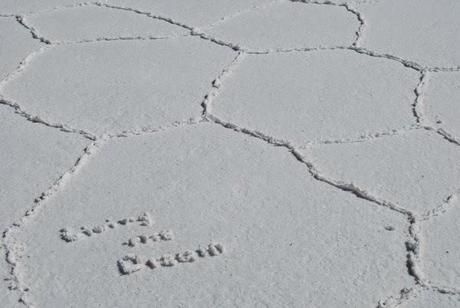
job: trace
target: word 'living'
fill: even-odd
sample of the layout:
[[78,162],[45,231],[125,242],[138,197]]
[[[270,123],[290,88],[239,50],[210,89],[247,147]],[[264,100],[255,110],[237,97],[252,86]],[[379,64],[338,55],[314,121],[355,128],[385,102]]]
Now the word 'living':
[[117,262],[119,270],[122,275],[127,275],[148,268],[153,270],[153,269],[161,267],[170,267],[180,263],[190,263],[194,262],[199,258],[204,258],[209,256],[213,257],[221,255],[224,251],[222,244],[209,244],[206,249],[200,248],[194,251],[190,250],[172,255],[167,254],[162,256],[159,258],[147,258],[133,254],[126,255]]
[[153,221],[149,213],[145,212],[137,217],[138,218],[132,217],[124,218],[117,221],[112,221],[109,219],[106,220],[104,224],[97,225],[92,227],[81,227],[79,231],[75,231],[70,228],[64,228],[60,230],[60,235],[61,239],[67,242],[72,242],[77,241],[81,239],[90,237],[95,234],[99,234],[107,231],[111,229],[114,229],[118,226],[127,226],[131,224],[136,222],[143,226],[149,226],[153,224]]

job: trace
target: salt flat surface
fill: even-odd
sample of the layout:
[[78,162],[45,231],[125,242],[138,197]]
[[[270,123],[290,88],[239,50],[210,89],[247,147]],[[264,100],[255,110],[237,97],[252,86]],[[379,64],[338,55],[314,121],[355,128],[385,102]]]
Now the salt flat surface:
[[448,215],[437,215],[430,220],[424,221],[422,225],[423,229],[423,236],[427,239],[427,243],[423,248],[422,252],[423,256],[423,265],[425,272],[429,275],[429,279],[437,282],[443,285],[457,285],[460,281],[457,274],[460,270],[460,266],[457,261],[460,256],[459,249],[460,248],[456,236],[460,230],[458,222],[460,216],[459,205],[459,191],[454,195],[446,202],[446,210],[449,209]]
[[[346,303],[352,306],[371,305],[382,296],[396,292],[411,280],[404,273],[405,250],[403,245],[406,222],[397,214],[383,208],[366,206],[366,202],[313,180],[302,165],[281,149],[266,147],[263,142],[211,124],[202,124],[146,136],[112,142],[102,149],[75,180],[69,190],[53,199],[28,228],[23,235],[27,247],[24,253],[30,257],[24,269],[29,275],[28,280],[36,286],[37,294],[33,296],[40,307],[51,301],[63,306],[69,300],[83,306],[91,305],[99,296],[100,286],[114,294],[99,302],[105,306],[134,304],[143,306],[154,300],[160,307],[182,302],[192,306],[260,305],[265,302],[275,305],[335,306]],[[117,279],[116,261],[128,252],[158,257],[165,253],[174,253],[204,245],[210,242],[223,243],[225,251],[221,256],[169,268],[149,269]],[[68,243],[59,238],[57,231],[63,227],[98,225],[107,218],[129,217],[145,211],[150,212],[155,222],[151,228],[129,228],[120,226],[112,232]],[[138,248],[126,248],[118,238],[128,239],[131,235],[147,234],[153,230],[171,229],[176,236],[172,243],[148,243]],[[336,271],[346,271],[347,280],[336,275]],[[368,282],[380,279],[378,289]],[[290,279],[279,273],[292,272]],[[42,226],[39,234],[34,231],[38,225]],[[58,287],[63,281],[68,281],[64,287]],[[395,231],[385,230],[390,225]],[[335,222],[348,221],[349,225]],[[136,196],[129,193],[135,189]],[[139,285],[150,287],[138,289]],[[334,290],[336,296],[328,295]],[[379,269],[385,270],[383,277]],[[54,276],[60,279],[48,280]]]
[[146,13],[150,13],[154,15],[166,17],[193,27],[202,27],[214,23],[231,16],[237,15],[242,12],[249,10],[254,7],[263,6],[276,0],[240,0],[226,1],[204,0],[177,0],[173,1],[165,0],[154,1],[146,0],[112,0],[107,3],[108,5],[123,8],[135,10]]
[[[68,6],[74,6],[83,4],[87,1],[81,0],[3,0],[0,4],[0,10],[2,15],[11,15],[31,13],[42,11],[51,10],[56,8],[60,8]],[[105,2],[104,0],[100,2]]]
[[242,60],[240,65],[231,71],[223,82],[222,90],[210,105],[213,114],[227,121],[303,145],[318,140],[331,140],[352,138],[411,126],[413,119],[411,106],[415,99],[414,89],[418,82],[418,75],[415,71],[407,70],[398,63],[359,54],[350,50],[329,50],[320,52],[300,53],[287,53],[264,55],[248,55]]
[[458,16],[460,12],[460,2],[448,0],[426,0],[422,1],[412,0],[403,1],[395,0],[389,0],[360,5],[359,11],[370,21],[363,37],[362,46],[378,52],[391,54],[420,64],[429,67],[451,68],[460,66],[460,39],[458,35]]
[[395,307],[410,308],[436,308],[440,307],[447,308],[452,308],[459,307],[460,303],[460,299],[458,296],[449,294],[441,294],[437,292],[427,289],[423,289],[413,292],[407,300],[403,302]]
[[80,42],[78,41],[109,40],[139,38],[151,39],[162,38],[179,34],[183,34],[185,30],[164,22],[150,18],[146,16],[141,17],[135,13],[124,10],[111,9],[106,7],[97,7],[79,6],[61,10],[54,10],[34,15],[28,16],[26,21],[33,27],[40,30],[40,33],[49,40],[58,42],[69,41]]
[[[252,51],[285,50],[308,48],[315,48],[340,45],[345,46],[351,44],[355,39],[355,32],[360,23],[356,17],[341,6],[298,3],[294,3],[287,1],[278,1],[257,9],[249,10],[212,26],[209,30],[205,29],[207,33],[222,40],[231,42],[241,47]],[[334,23],[327,22],[334,19]]]
[[460,223],[460,74],[460,6],[456,1],[374,0],[317,1],[263,0],[194,0],[14,1],[0,1],[0,249],[0,307],[280,307],[460,307]]
[[15,70],[15,69],[22,60],[35,49],[39,46],[38,42],[30,39],[30,34],[25,31],[21,25],[17,21],[12,18],[7,19],[3,17],[0,21],[0,38],[2,42],[0,46],[0,79],[4,79],[9,73]]
[[[169,40],[151,40],[116,41],[76,45],[64,45],[44,51],[34,57],[26,71],[6,85],[3,92],[7,98],[17,102],[31,112],[41,117],[84,129],[97,134],[108,132],[116,132],[143,127],[157,127],[177,121],[185,121],[201,115],[200,103],[209,86],[209,81],[220,72],[221,67],[228,65],[236,54],[230,50],[195,37],[179,37]],[[63,71],[62,67],[68,65],[72,68]],[[41,78],[45,73],[48,78]]]
[[460,92],[460,73],[452,73],[448,74],[444,73],[440,73],[433,76],[427,89],[426,97],[422,108],[425,117],[424,120],[442,131],[460,144],[460,121],[458,121],[460,114],[459,102]]
[[[8,289],[8,282],[6,281],[2,281],[1,286],[0,296],[0,300],[3,306],[8,307],[16,308],[19,307],[23,307],[23,305],[22,304],[18,302],[18,298],[16,293]],[[3,257],[0,261],[0,275],[2,275],[2,277],[8,277],[9,273],[9,266],[7,262]],[[3,247],[0,249],[0,253],[4,256],[6,252],[6,251]]]
[[[311,153],[313,163],[322,172],[333,178],[354,184],[373,194],[407,209],[421,213],[427,211],[440,204],[459,187],[460,167],[460,148],[456,146],[451,146],[436,134],[426,130],[415,130],[400,136],[384,137],[370,141],[345,144],[330,144],[311,148],[305,151]],[[404,158],[410,157],[409,162]]]
[[[5,163],[0,164],[0,185],[1,189],[0,200],[2,216],[0,214],[0,227],[5,230],[10,223],[12,217],[21,217],[29,209],[35,198],[48,188],[52,182],[58,180],[61,176],[77,159],[81,154],[82,148],[90,142],[77,135],[62,134],[55,129],[27,121],[16,114],[8,107],[0,104],[0,120],[2,127],[0,131],[0,141],[1,147],[0,160]],[[17,302],[17,297],[11,292],[7,292],[7,284],[2,280],[0,292],[0,302],[9,303],[7,307]],[[4,258],[0,262],[0,272],[3,277],[7,277],[8,268]],[[4,255],[6,251],[2,249],[1,251]]]

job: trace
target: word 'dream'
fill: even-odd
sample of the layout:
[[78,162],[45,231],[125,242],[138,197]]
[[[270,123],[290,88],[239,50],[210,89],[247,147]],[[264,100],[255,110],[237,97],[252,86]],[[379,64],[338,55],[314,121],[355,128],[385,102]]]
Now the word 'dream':
[[221,244],[209,244],[206,249],[200,248],[196,250],[188,250],[184,252],[173,255],[171,254],[165,254],[158,258],[148,258],[133,254],[129,254],[120,259],[117,263],[119,271],[123,275],[127,275],[145,269],[154,269],[162,267],[171,267],[183,263],[192,263],[201,258],[210,257],[208,256],[214,257],[220,255],[225,251]]

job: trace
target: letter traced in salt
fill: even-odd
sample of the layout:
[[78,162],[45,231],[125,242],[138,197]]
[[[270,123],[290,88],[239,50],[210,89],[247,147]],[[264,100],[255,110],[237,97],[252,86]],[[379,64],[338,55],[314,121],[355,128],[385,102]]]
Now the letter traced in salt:
[[176,256],[176,260],[181,263],[190,262],[190,263],[195,261],[194,251],[188,250],[182,253],[178,253]]
[[144,226],[148,226],[152,224],[153,224],[153,220],[149,214],[150,213],[144,212],[137,218],[137,221],[141,222],[141,225]]
[[159,259],[161,266],[171,267],[169,266],[173,266],[177,263],[176,262],[175,258],[171,255],[164,255]]
[[122,225],[126,225],[128,223],[128,219],[126,218],[122,219],[117,222]]
[[143,260],[138,256],[133,254],[129,254],[117,261],[117,262],[119,270],[122,275],[126,275],[129,274],[136,272],[144,268],[146,266],[140,262]]
[[106,227],[102,225],[101,226],[97,226],[93,227],[92,231],[95,233],[99,233],[98,234],[103,232],[107,229],[104,228]]
[[168,241],[173,239],[173,232],[169,230],[164,230],[166,231],[162,231],[159,233],[159,237],[160,235],[161,240]]
[[151,258],[147,260],[146,265],[148,267],[151,269],[154,269],[160,267],[160,265],[156,259],[155,258]]

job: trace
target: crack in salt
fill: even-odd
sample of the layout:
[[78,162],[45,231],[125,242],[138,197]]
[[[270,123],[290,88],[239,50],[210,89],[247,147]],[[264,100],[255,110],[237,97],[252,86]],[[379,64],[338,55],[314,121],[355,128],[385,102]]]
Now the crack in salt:
[[200,117],[187,119],[182,121],[176,121],[168,125],[156,127],[147,127],[135,130],[126,130],[119,132],[106,134],[107,138],[123,138],[139,136],[147,135],[165,131],[168,130],[185,126],[191,126],[206,122],[201,116]]
[[190,26],[178,21],[176,21],[171,18],[154,14],[153,13],[136,9],[104,3],[96,2],[95,5],[109,8],[129,11],[137,14],[146,16],[155,19],[160,20],[179,27],[189,31],[190,35],[199,37],[200,38],[209,41],[218,45],[230,48],[233,50],[238,51],[240,50],[240,47],[229,42],[226,42],[210,36],[204,32],[197,28]]
[[16,69],[5,77],[4,79],[0,81],[0,105],[6,106],[13,109],[15,113],[24,118],[28,121],[44,125],[48,127],[57,129],[62,132],[69,133],[77,134],[91,140],[95,140],[95,135],[89,132],[79,129],[71,127],[69,125],[62,123],[52,123],[43,119],[37,115],[33,115],[29,113],[21,106],[17,103],[9,100],[3,97],[1,93],[7,83],[16,78],[21,74],[30,63],[33,59],[37,55],[42,53],[50,47],[48,44],[32,52],[28,55],[21,61]]
[[86,147],[84,148],[83,153],[68,170],[55,181],[49,188],[34,199],[32,207],[26,211],[24,215],[12,223],[3,231],[1,239],[2,247],[4,249],[5,259],[9,267],[9,275],[11,276],[6,279],[9,283],[10,290],[19,292],[20,296],[19,301],[27,307],[34,307],[33,303],[29,297],[31,288],[25,285],[22,278],[22,274],[18,268],[20,251],[20,243],[16,242],[12,234],[20,232],[24,226],[35,217],[39,210],[46,206],[46,202],[56,194],[61,191],[70,180],[77,175],[82,168],[89,162],[106,143],[113,139],[140,136],[156,133],[185,126],[196,125],[208,121],[201,117],[198,119],[191,119],[184,121],[175,122],[166,127],[150,128],[146,128],[139,130],[128,130],[115,134],[106,134],[101,136],[96,139]]
[[359,46],[359,42],[361,39],[363,35],[365,27],[366,26],[364,16],[357,10],[349,5],[347,2],[337,3],[327,0],[323,1],[313,0],[289,0],[292,2],[299,2],[307,4],[324,5],[343,7],[345,10],[355,16],[358,21],[359,24],[358,28],[355,33],[355,39],[351,46],[353,47],[357,47]]
[[[0,104],[13,108],[15,112],[29,121],[58,129],[61,131],[79,134],[94,141],[84,151],[71,168],[53,183],[49,189],[36,198],[33,207],[26,212],[24,216],[10,225],[3,233],[3,245],[7,262],[10,267],[10,282],[12,290],[18,290],[21,295],[21,302],[27,306],[33,305],[28,296],[29,290],[22,281],[21,273],[19,273],[16,247],[19,245],[11,238],[13,232],[18,232],[27,221],[33,218],[36,211],[43,207],[45,202],[61,189],[70,178],[74,177],[99,148],[112,138],[122,138],[154,133],[171,128],[208,122],[260,139],[271,145],[285,148],[301,163],[306,166],[309,173],[314,179],[337,189],[354,195],[359,198],[401,214],[407,218],[409,225],[409,238],[405,244],[407,256],[406,263],[408,273],[415,281],[417,287],[422,286],[444,294],[460,295],[459,289],[434,285],[429,280],[425,280],[421,267],[419,218],[409,211],[398,205],[374,196],[352,183],[347,183],[326,177],[288,141],[269,136],[261,132],[241,127],[236,124],[224,121],[213,115],[211,109],[212,101],[219,93],[223,81],[228,74],[243,61],[245,54],[259,54],[318,51],[336,49],[348,49],[364,55],[396,61],[408,68],[421,72],[419,83],[414,91],[416,97],[411,107],[417,124],[403,129],[367,135],[356,139],[313,141],[308,145],[359,142],[366,141],[384,136],[397,136],[410,130],[425,129],[433,131],[451,143],[460,145],[460,141],[444,130],[421,125],[425,121],[423,111],[423,94],[430,72],[449,72],[460,71],[460,67],[443,68],[439,67],[425,67],[417,63],[389,54],[381,53],[360,47],[359,42],[363,35],[366,25],[364,16],[345,2],[338,4],[326,1],[291,0],[290,1],[324,5],[333,5],[343,7],[358,18],[359,26],[355,34],[356,38],[351,46],[337,46],[309,48],[279,49],[261,51],[247,50],[237,45],[214,38],[199,29],[165,17],[127,7],[111,5],[103,2],[86,2],[81,4],[50,9],[54,10],[79,6],[92,5],[129,11],[163,21],[187,30],[192,35],[219,45],[227,47],[239,52],[231,64],[222,70],[221,74],[215,78],[209,91],[202,102],[203,112],[201,118],[175,122],[166,127],[129,130],[99,137],[79,129],[70,128],[64,124],[49,123],[41,118],[29,114],[17,104],[1,98]],[[165,39],[168,37],[126,37],[110,38],[104,37],[73,42],[52,42],[41,35],[38,30],[27,23],[24,15],[9,15],[1,14],[0,17],[15,17],[18,23],[28,30],[33,38],[47,45],[95,42],[113,40],[130,40]],[[421,220],[428,219],[446,211],[456,197],[457,192],[450,196],[438,207],[422,215]],[[379,303],[379,307],[402,303],[412,293],[413,289],[402,289],[398,297],[392,297]],[[20,73],[34,56],[45,49],[41,49],[30,55],[20,63],[18,69],[0,82],[0,88]],[[244,10],[231,15],[226,16],[209,27],[214,26],[245,12]],[[260,8],[252,6],[251,10]]]
[[388,137],[402,136],[413,131],[424,129],[420,125],[414,124],[409,126],[391,130],[373,133],[364,134],[354,138],[330,139],[325,139],[308,141],[305,145],[297,146],[298,149],[305,149],[309,148],[313,146],[325,145],[342,144],[346,144],[366,142],[371,141],[377,139]]
[[66,124],[56,123],[52,123],[41,118],[40,116],[32,115],[23,110],[18,104],[6,100],[0,97],[0,105],[4,105],[14,109],[14,113],[22,117],[28,121],[37,124],[41,124],[47,127],[57,129],[62,132],[76,134],[84,137],[90,140],[96,140],[96,136],[89,132],[85,131],[81,129],[72,128]]
[[95,43],[100,42],[121,41],[135,41],[158,40],[164,40],[169,39],[176,38],[176,36],[158,36],[160,37],[152,36],[128,36],[124,37],[123,36],[119,37],[99,37],[92,39],[84,39],[76,41],[52,41],[51,44],[54,45],[69,45],[76,44]]
[[440,205],[422,214],[422,220],[426,221],[431,219],[437,216],[439,216],[446,212],[451,208],[452,208],[454,203],[457,202],[460,195],[460,188],[453,193],[446,197]]
[[391,296],[389,297],[384,300],[380,300],[377,305],[376,308],[385,308],[396,307],[400,305],[404,302],[408,300],[413,294],[415,289],[413,288],[403,288],[399,293],[397,296]]
[[250,12],[259,10],[264,9],[276,4],[289,2],[291,0],[272,0],[272,1],[258,5],[256,4],[250,7],[239,11],[229,15],[227,15],[214,22],[203,27],[203,28],[207,30],[211,29],[228,21],[245,14]]
[[414,90],[414,93],[416,97],[412,105],[412,112],[416,120],[416,124],[421,124],[425,122],[425,117],[423,107],[424,92],[426,88],[429,81],[429,73],[425,70],[421,70],[420,75],[419,82],[417,86]]
[[212,100],[219,95],[219,90],[221,86],[224,79],[244,60],[245,55],[243,52],[239,52],[236,56],[227,67],[225,67],[217,77],[212,81],[211,86],[211,90],[205,95],[201,105],[203,109],[202,116],[205,117],[209,112],[211,108]]
[[80,171],[83,166],[92,158],[99,148],[103,146],[108,139],[106,138],[101,138],[91,143],[83,150],[83,154],[77,159],[70,169],[69,169],[54,182],[47,190],[42,193],[34,200],[31,208],[26,211],[24,215],[15,221],[2,232],[2,244],[5,251],[5,255],[6,261],[9,267],[9,276],[10,290],[15,290],[19,292],[20,296],[19,301],[28,307],[34,307],[28,296],[30,289],[24,285],[20,271],[18,269],[19,260],[18,255],[18,248],[20,245],[11,237],[13,237],[12,233],[19,232],[24,225],[35,216],[37,212],[43,208],[44,204],[66,185],[67,182]]
[[32,38],[38,40],[42,43],[49,45],[53,43],[52,42],[41,35],[39,33],[35,28],[27,23],[25,19],[25,16],[21,15],[17,15],[16,18],[17,22],[31,33]]

